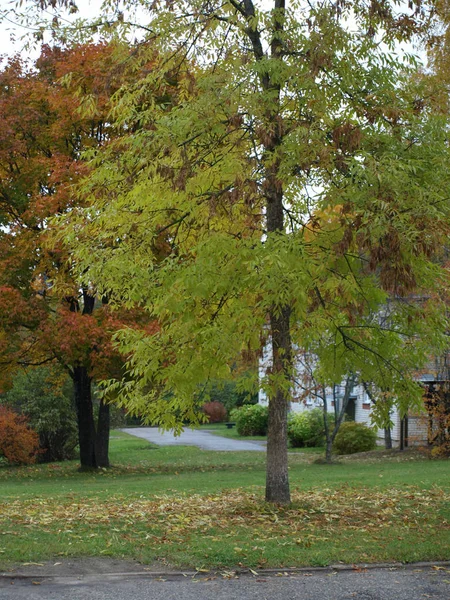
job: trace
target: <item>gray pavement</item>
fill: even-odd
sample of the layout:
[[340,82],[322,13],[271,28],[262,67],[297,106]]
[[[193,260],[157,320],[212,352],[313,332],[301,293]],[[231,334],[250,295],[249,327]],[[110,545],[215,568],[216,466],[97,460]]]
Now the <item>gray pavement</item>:
[[195,430],[187,429],[178,436],[175,436],[171,431],[162,433],[156,428],[150,427],[143,427],[141,428],[126,428],[121,430],[127,433],[147,440],[161,446],[170,445],[193,445],[205,450],[226,451],[264,451],[266,447],[266,443],[261,441],[243,441],[230,438],[222,437],[212,434],[205,430]]
[[401,568],[367,569],[337,571],[331,570],[304,572],[293,574],[261,574],[235,576],[231,574],[202,574],[181,576],[147,576],[140,574],[119,574],[113,575],[60,577],[51,579],[16,579],[0,578],[0,600],[131,600],[211,600],[307,600],[426,600],[450,600],[450,568],[415,567],[405,569]]

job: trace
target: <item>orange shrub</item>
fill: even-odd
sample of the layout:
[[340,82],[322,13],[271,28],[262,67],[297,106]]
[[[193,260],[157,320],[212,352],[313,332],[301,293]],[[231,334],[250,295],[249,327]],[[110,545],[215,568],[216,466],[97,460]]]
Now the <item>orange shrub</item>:
[[212,401],[203,405],[203,410],[206,415],[208,415],[210,423],[214,423],[223,422],[226,418],[227,412],[224,406],[221,402],[216,401]]
[[27,426],[26,419],[13,411],[3,406],[0,406],[0,456],[4,456],[9,463],[14,464],[31,464],[35,462],[39,447],[39,438],[38,434]]

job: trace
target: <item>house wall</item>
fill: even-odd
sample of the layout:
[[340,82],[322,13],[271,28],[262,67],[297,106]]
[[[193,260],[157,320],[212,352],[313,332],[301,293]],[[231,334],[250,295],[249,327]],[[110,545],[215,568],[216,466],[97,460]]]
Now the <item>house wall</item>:
[[[355,421],[372,427],[371,414],[373,404],[362,385],[355,385],[351,396],[355,398]],[[410,444],[427,442],[427,425],[426,412],[422,414],[408,414],[408,439]],[[317,407],[322,407],[322,400],[311,394],[307,396],[302,388],[297,384],[292,391],[291,411],[297,413]],[[391,415],[393,426],[391,430],[391,435],[394,446],[400,442],[400,416],[398,410],[394,408]],[[259,371],[260,381],[262,381],[271,361],[271,351],[270,344],[266,344],[261,360],[260,358]],[[332,387],[326,389],[328,412],[334,412],[333,395]],[[259,390],[259,404],[268,405],[268,399],[264,391]],[[335,395],[343,397],[345,391],[345,383],[335,387]],[[421,380],[433,379],[438,376],[429,369],[430,373],[422,375]],[[299,361],[296,376],[298,380],[302,381],[302,366]],[[384,429],[377,429],[377,436],[380,441],[384,440]],[[303,378],[306,379],[306,372],[303,370]]]
[[[373,405],[364,389],[363,385],[355,385],[352,395],[355,399],[355,422],[362,423],[372,426],[371,415]],[[412,414],[408,415],[408,440],[410,445],[427,442],[427,424],[426,413],[422,414]],[[299,390],[294,389],[293,394],[294,400],[291,404],[291,411],[295,413],[303,412],[316,407],[322,407],[322,401],[314,396],[309,396],[299,401],[294,399],[300,395]],[[395,408],[392,412],[391,419],[394,424],[391,430],[391,435],[394,446],[400,442],[400,417],[398,412]],[[331,388],[327,388],[327,396],[328,412],[334,412],[333,397],[333,392]],[[263,405],[268,405],[268,400],[264,391],[259,391],[259,403]],[[377,429],[377,435],[380,442],[384,440],[384,429]],[[336,389],[337,394],[342,396],[346,387],[342,385]]]

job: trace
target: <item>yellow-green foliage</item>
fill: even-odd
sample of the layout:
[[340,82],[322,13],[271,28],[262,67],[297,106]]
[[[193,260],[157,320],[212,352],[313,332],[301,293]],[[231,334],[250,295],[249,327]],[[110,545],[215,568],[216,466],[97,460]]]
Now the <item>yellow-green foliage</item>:
[[334,449],[337,454],[351,454],[373,450],[376,448],[376,443],[377,435],[375,430],[362,423],[358,423],[349,421],[342,424],[338,433],[334,441]]
[[[255,357],[274,329],[275,318],[289,310],[290,339],[298,347],[316,353],[319,382],[334,383],[351,371],[392,391],[402,406],[420,399],[420,392],[404,375],[422,363],[429,350],[444,347],[446,326],[445,305],[439,301],[447,276],[436,258],[446,243],[450,223],[448,196],[450,182],[447,116],[434,114],[424,101],[420,111],[415,99],[418,92],[405,62],[394,58],[390,46],[396,36],[407,38],[413,30],[392,21],[390,9],[376,14],[359,2],[339,6],[339,14],[327,5],[299,8],[294,1],[287,10],[254,7],[252,2],[226,2],[206,8],[203,0],[179,1],[171,12],[154,6],[150,14],[152,43],[127,59],[135,62],[136,73],[151,60],[145,76],[120,90],[112,101],[111,121],[122,136],[92,153],[89,175],[78,190],[87,208],[74,211],[65,219],[62,237],[70,246],[82,277],[108,297],[111,306],[143,307],[158,327],[152,331],[129,327],[115,339],[128,362],[124,381],[112,389],[128,409],[165,428],[179,428],[182,422],[200,420],[198,389],[211,378],[229,380],[231,369],[244,358]],[[260,381],[269,398],[289,395],[295,373],[272,363]],[[268,215],[276,204],[284,216],[279,225],[268,232]],[[388,299],[404,294],[428,299],[420,303],[388,303]],[[166,102],[160,92],[164,84],[174,101]]]

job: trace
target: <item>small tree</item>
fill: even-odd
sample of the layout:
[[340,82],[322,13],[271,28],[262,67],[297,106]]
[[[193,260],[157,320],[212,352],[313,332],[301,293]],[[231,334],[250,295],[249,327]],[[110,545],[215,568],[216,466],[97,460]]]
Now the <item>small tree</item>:
[[323,412],[325,435],[326,441],[325,458],[328,463],[332,463],[332,453],[334,441],[340,430],[342,423],[344,422],[346,411],[353,388],[356,382],[356,376],[352,374],[346,377],[344,388],[344,394],[339,400],[339,405],[338,403],[335,391],[335,386],[333,386],[334,403],[335,411],[335,422],[330,426],[328,418],[328,408],[326,391],[322,386]]
[[[332,460],[333,442],[340,429],[341,425],[344,421],[347,408],[356,380],[356,375],[352,373],[346,376],[342,375],[344,379],[344,394],[341,396],[337,394],[337,383],[334,379],[330,386],[333,392],[334,419],[330,422],[329,414],[330,416],[326,386],[317,379],[321,374],[319,360],[318,356],[303,352],[298,354],[298,359],[302,373],[302,378],[297,380],[297,384],[302,388],[304,396],[311,396],[319,400],[322,406],[322,414],[323,428],[325,436],[325,461],[331,464]],[[342,387],[342,379],[338,385]]]
[[378,425],[380,423],[384,430],[385,449],[392,449],[392,428],[391,413],[394,402],[392,395],[388,390],[374,390],[374,387],[371,383],[363,382],[364,389],[372,404],[372,406],[376,408],[376,412],[375,417]]

